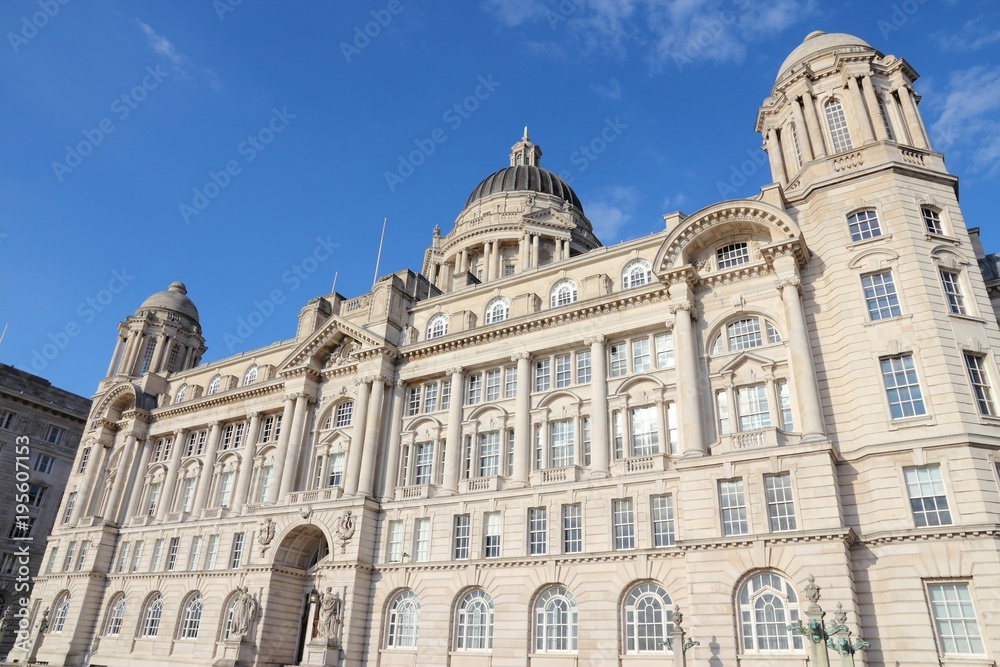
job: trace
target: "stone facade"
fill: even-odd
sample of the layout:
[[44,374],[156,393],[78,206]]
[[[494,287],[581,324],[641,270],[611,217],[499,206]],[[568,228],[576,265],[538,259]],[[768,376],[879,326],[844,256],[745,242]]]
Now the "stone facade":
[[664,664],[676,604],[683,612],[691,665],[806,665],[812,643],[787,625],[817,619],[815,576],[835,639],[849,631],[871,645],[838,660],[871,665],[990,665],[1000,652],[1000,591],[997,366],[1000,331],[943,156],[931,150],[917,107],[911,66],[848,35],[813,33],[789,56],[757,117],[775,180],[755,197],[664,216],[663,231],[611,247],[600,246],[573,190],[539,165],[541,151],[524,132],[504,168],[477,185],[448,235],[435,228],[420,273],[397,271],[357,298],[321,295],[301,309],[296,338],[205,365],[198,314],[179,282],[148,299],[123,325],[107,377],[100,382],[84,445],[67,489],[69,521],[55,530],[49,550],[90,543],[84,566],[40,575],[35,609],[49,609],[46,632],[12,659],[35,657],[51,664],[576,666]]
[[[89,399],[54,387],[47,380],[4,364],[0,364],[0,507],[6,507],[0,534],[0,617],[5,619],[3,630],[0,634],[0,655],[6,655],[14,645],[19,622],[32,610],[22,603],[30,598],[30,579],[39,573],[46,547],[46,539],[56,521],[61,497],[71,471],[88,413]],[[72,562],[76,555],[60,554]]]

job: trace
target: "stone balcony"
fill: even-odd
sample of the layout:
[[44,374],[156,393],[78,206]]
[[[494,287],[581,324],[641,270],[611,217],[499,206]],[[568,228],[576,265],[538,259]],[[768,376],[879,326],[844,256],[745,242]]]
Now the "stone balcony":
[[712,453],[735,452],[757,449],[762,449],[785,446],[798,441],[798,436],[792,436],[776,428],[771,428],[733,433],[721,436],[718,445],[712,447]]
[[582,469],[578,466],[567,466],[565,467],[551,468],[535,471],[531,473],[529,479],[532,486],[546,484],[579,481],[582,477]]

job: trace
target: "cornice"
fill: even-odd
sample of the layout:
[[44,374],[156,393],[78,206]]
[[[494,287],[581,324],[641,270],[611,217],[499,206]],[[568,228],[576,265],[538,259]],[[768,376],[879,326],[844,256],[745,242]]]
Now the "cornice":
[[154,409],[151,413],[151,417],[155,419],[162,419],[194,412],[200,411],[208,407],[215,407],[242,402],[251,398],[273,394],[284,390],[286,380],[282,378],[264,383],[241,387],[223,392],[197,398],[177,404],[173,404]]

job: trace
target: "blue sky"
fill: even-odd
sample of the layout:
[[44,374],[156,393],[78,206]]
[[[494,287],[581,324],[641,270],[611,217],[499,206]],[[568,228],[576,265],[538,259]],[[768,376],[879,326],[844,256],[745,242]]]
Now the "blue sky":
[[[297,310],[337,280],[337,292],[354,297],[371,287],[382,219],[389,218],[380,274],[404,268],[418,269],[435,224],[446,233],[477,181],[507,164],[507,154],[526,124],[543,151],[542,165],[565,176],[579,195],[600,239],[607,244],[661,230],[663,212],[691,212],[724,198],[751,196],[771,179],[763,166],[738,185],[732,170],[761,152],[754,119],[784,57],[812,30],[854,33],[885,53],[904,57],[922,75],[916,86],[933,144],[961,180],[961,205],[968,225],[982,227],[986,249],[1000,250],[994,199],[1000,183],[1000,8],[995,2],[930,0],[883,2],[796,0],[529,0],[322,2],[213,1],[9,0],[0,4],[3,159],[0,163],[0,325],[10,324],[0,348],[0,361],[40,374],[58,386],[87,395],[103,375],[114,346],[116,325],[150,294],[182,280],[200,311],[210,360],[294,336]],[[251,330],[238,326],[256,310],[273,311]]]

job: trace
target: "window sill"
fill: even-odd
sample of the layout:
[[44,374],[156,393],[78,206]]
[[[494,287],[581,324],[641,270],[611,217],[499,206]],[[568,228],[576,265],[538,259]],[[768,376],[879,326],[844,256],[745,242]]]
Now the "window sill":
[[960,246],[961,244],[960,240],[956,237],[944,234],[938,234],[930,232],[925,232],[925,239],[932,241],[940,241],[950,243],[956,246]]
[[981,324],[985,324],[985,320],[982,318],[974,315],[953,313],[954,312],[949,312],[948,314],[950,318],[972,322]]
[[866,239],[850,242],[846,247],[850,252],[876,243],[891,241],[893,237],[892,233],[885,235],[881,235]]
[[885,318],[877,320],[869,320],[864,323],[864,327],[872,327],[888,322],[897,322],[911,320],[913,319],[912,314],[902,314],[897,316]]
[[931,414],[895,419],[890,419],[889,424],[889,430],[898,430],[915,427],[923,427],[932,426],[937,423]]

